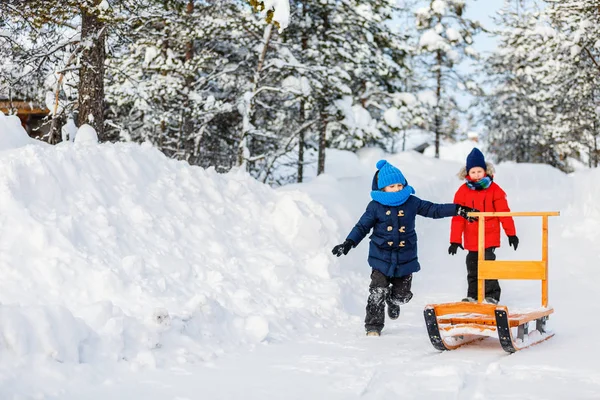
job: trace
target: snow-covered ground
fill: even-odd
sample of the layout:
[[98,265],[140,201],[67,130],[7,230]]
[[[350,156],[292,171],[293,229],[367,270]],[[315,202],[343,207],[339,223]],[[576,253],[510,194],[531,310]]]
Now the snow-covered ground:
[[[329,253],[332,246],[343,240],[369,202],[369,188],[376,161],[384,157],[400,167],[420,198],[449,203],[461,182],[455,177],[464,156],[445,149],[440,160],[410,152],[387,156],[372,148],[353,153],[329,151],[327,173],[306,183],[273,190],[238,171],[223,175],[168,159],[151,147],[126,144],[63,143],[53,147],[28,139],[15,118],[0,115],[0,342],[0,399],[361,399],[600,399],[600,352],[594,341],[600,310],[596,295],[600,274],[600,255],[596,247],[600,240],[600,170],[582,170],[568,176],[546,165],[500,164],[495,178],[508,194],[509,203],[515,211],[560,210],[562,215],[550,220],[550,304],[557,310],[548,323],[557,335],[545,343],[508,356],[492,338],[452,352],[438,353],[427,338],[422,312],[427,303],[459,300],[466,292],[465,252],[452,257],[447,254],[450,220],[417,220],[422,270],[413,277],[414,297],[397,321],[388,322],[381,338],[365,338],[362,322],[370,270],[366,263],[368,240],[339,260]],[[515,253],[505,240],[498,252],[499,259],[537,259],[541,253],[540,220],[519,218],[516,223],[521,244]],[[540,282],[502,281],[502,304],[521,308],[539,306]]]

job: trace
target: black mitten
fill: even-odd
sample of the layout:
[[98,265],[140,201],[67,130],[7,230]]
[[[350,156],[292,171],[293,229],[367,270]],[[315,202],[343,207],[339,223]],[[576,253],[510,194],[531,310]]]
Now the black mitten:
[[508,236],[509,246],[513,246],[515,251],[516,251],[519,243],[519,240],[517,236],[516,235],[514,236]]
[[464,249],[464,248],[461,243],[451,243],[448,249],[448,254],[454,255],[457,253],[457,249],[460,247],[463,251]]
[[475,217],[469,217],[467,214],[470,212],[479,212],[479,210],[465,206],[457,204],[456,205],[456,215],[466,219],[469,222],[474,222],[478,219]]
[[344,255],[346,255],[355,244],[352,240],[348,239],[347,238],[343,244],[336,245],[332,250],[332,253],[338,257],[339,257],[343,254]]

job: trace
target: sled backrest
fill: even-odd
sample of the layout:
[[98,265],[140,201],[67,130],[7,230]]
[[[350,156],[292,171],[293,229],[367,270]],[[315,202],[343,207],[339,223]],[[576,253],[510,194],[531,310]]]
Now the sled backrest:
[[[541,280],[542,284],[542,306],[547,308],[548,302],[548,285],[547,281],[548,269],[548,216],[559,216],[560,212],[473,212],[468,215],[479,218],[478,242],[478,303],[483,303],[485,282],[486,279],[509,279],[532,280]],[[534,261],[525,260],[505,261],[493,261],[484,259],[485,253],[484,242],[485,244],[485,217],[512,217],[531,216],[542,217],[542,259]]]

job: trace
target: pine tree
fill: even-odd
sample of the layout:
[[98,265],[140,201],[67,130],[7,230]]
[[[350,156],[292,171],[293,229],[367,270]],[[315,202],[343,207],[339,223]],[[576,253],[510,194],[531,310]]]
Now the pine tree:
[[485,70],[490,79],[488,83],[492,89],[485,99],[487,107],[484,120],[488,133],[488,142],[498,161],[511,160],[518,162],[551,162],[561,158],[551,152],[556,148],[556,138],[548,137],[544,130],[552,116],[552,107],[537,95],[548,91],[548,87],[535,71],[547,65],[550,55],[547,53],[535,51],[547,38],[542,32],[535,29],[539,24],[539,13],[523,10],[522,6],[517,12],[508,3],[500,13],[498,23],[503,27],[499,33],[498,48],[487,60]]
[[551,1],[544,12],[555,29],[555,34],[551,40],[544,44],[545,48],[552,50],[557,68],[543,71],[545,80],[551,82],[556,101],[555,109],[554,129],[564,132],[568,145],[569,155],[582,160],[587,160],[589,166],[598,167],[600,152],[600,62],[600,5],[597,0],[568,0],[559,2]]
[[[74,1],[70,0],[54,3],[33,0],[24,3],[19,6],[24,15],[32,17],[33,23],[41,28],[56,29],[77,29],[80,33],[80,40],[73,53],[77,53],[78,63],[78,119],[79,125],[87,123],[93,126],[96,130],[100,139],[104,140],[104,78],[105,44],[108,25],[114,17],[114,11],[107,1],[95,0]],[[116,2],[116,5],[121,5],[127,2]],[[51,137],[51,142],[57,139]]]
[[455,96],[456,90],[468,92],[475,95],[480,95],[480,90],[474,81],[460,74],[456,67],[460,63],[466,58],[477,60],[479,56],[472,46],[474,36],[482,30],[480,24],[464,17],[466,3],[462,0],[431,0],[429,6],[417,10],[416,15],[417,29],[422,32],[419,41],[424,63],[427,67],[430,82],[436,97],[436,105],[433,110],[434,118],[433,130],[435,134],[435,156],[439,158],[439,150],[440,138],[450,133],[448,124],[444,117],[456,113],[458,108]]
[[[299,16],[297,23],[292,23],[284,33],[285,42],[291,49],[303,68],[298,69],[298,78],[304,80],[310,88],[310,93],[302,98],[298,114],[303,123],[312,124],[301,141],[302,145],[317,148],[317,173],[323,173],[325,165],[325,149],[329,147],[354,150],[369,144],[383,144],[386,136],[392,134],[392,129],[386,125],[383,115],[386,110],[395,105],[395,94],[404,90],[405,77],[411,73],[406,65],[407,52],[406,37],[393,32],[388,26],[395,9],[388,1],[375,0],[367,2],[351,0],[337,1],[298,0],[291,2],[294,14]],[[299,160],[299,171],[305,161]],[[304,156],[303,149],[297,152]]]
[[[0,65],[0,86],[3,95],[11,101],[16,100],[30,101],[35,103],[44,104],[50,109],[54,120],[67,110],[71,109],[77,96],[76,91],[71,90],[74,82],[72,68],[67,60],[77,47],[79,40],[76,30],[69,26],[64,26],[49,22],[49,15],[37,15],[34,1],[25,6],[9,2],[1,2],[0,7],[2,30],[4,34],[0,36],[0,57],[3,61]],[[45,138],[52,143],[53,141],[52,131],[50,136]],[[59,85],[59,76],[61,84],[67,81],[68,85]],[[71,100],[65,105],[65,96]]]
[[[43,83],[36,86],[44,87],[47,99],[46,103],[53,113],[53,127],[49,139],[52,144],[60,139],[60,127],[55,124],[60,113],[67,112],[65,107],[56,107],[61,91],[69,92],[76,97],[77,101],[70,104],[71,110],[77,110],[79,124],[89,123],[97,130],[100,140],[104,140],[104,74],[106,40],[112,29],[122,22],[122,15],[144,5],[153,0],[93,0],[50,2],[38,0],[31,0],[26,2],[12,2],[3,5],[3,11],[7,12],[10,18],[23,28],[28,37],[12,55],[12,60],[20,65],[30,81],[40,79]],[[47,95],[51,86],[53,94]]]
[[284,80],[295,67],[295,58],[280,44],[278,33],[244,2],[221,1],[208,3],[187,0],[178,4],[156,4],[156,21],[139,21],[140,28],[130,27],[135,35],[111,56],[110,65],[114,73],[110,74],[109,100],[113,120],[123,139],[151,141],[169,155],[203,166],[213,165],[225,171],[235,165],[241,166],[261,180],[267,180],[273,167],[274,159],[285,152],[285,136],[294,127],[287,124],[289,103],[293,102],[298,90]]
[[598,10],[593,1],[566,1],[562,2],[552,2],[541,12],[526,9],[512,10],[508,4],[502,12],[502,23],[507,27],[502,31],[499,49],[488,61],[488,73],[495,78],[495,90],[487,100],[489,106],[486,123],[490,133],[490,140],[500,160],[546,163],[570,172],[569,158],[584,160],[591,166],[596,165],[598,160],[598,79],[600,75],[596,65],[598,29]]
[[[222,30],[217,29],[224,19],[218,19],[211,23],[205,23],[200,19],[215,8],[201,3],[186,1],[154,2],[141,17],[132,16],[123,30],[128,31],[127,40],[116,43],[110,56],[107,89],[107,98],[112,126],[111,134],[124,140],[149,141],[170,156],[186,160],[193,164],[204,165],[200,161],[205,154],[202,150],[204,135],[210,134],[209,123],[220,113],[229,113],[232,106],[219,97],[219,91],[210,89],[228,67],[228,61],[215,50],[219,43],[211,39],[221,35]],[[211,165],[230,164],[230,159],[225,160],[211,159],[205,166]],[[230,8],[220,8],[225,18],[232,12]]]

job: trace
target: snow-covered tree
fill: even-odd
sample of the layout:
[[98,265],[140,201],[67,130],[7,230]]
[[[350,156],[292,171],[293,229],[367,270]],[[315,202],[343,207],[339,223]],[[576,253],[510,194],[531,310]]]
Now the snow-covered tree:
[[[10,35],[13,45],[10,64],[20,65],[22,73],[4,74],[13,77],[6,80],[11,87],[18,86],[17,81],[41,81],[42,97],[53,114],[53,127],[48,141],[55,142],[60,139],[60,127],[55,123],[60,113],[76,110],[78,117],[78,124],[90,123],[96,130],[100,138],[104,141],[104,87],[106,38],[118,24],[122,22],[123,13],[131,14],[153,0],[66,0],[59,2],[50,2],[38,0],[31,0],[26,2],[2,3],[2,10],[14,24],[22,29],[15,35]],[[65,93],[67,97],[73,97],[77,100],[61,105],[61,93]]]
[[[116,41],[109,59],[108,68],[107,96],[113,136],[126,140],[149,141],[170,156],[187,160],[194,164],[202,164],[199,159],[205,154],[202,150],[204,135],[210,134],[209,123],[220,113],[231,113],[232,107],[218,90],[210,90],[218,83],[219,77],[234,67],[222,53],[228,50],[218,48],[220,42],[216,38],[220,38],[227,28],[223,26],[223,21],[234,12],[232,6],[219,8],[224,18],[214,19],[213,7],[186,1],[149,4],[143,15],[129,17],[125,31],[129,32],[126,40]],[[211,159],[206,165],[230,164],[230,160]]]
[[406,43],[406,37],[393,31],[389,27],[391,18],[396,10],[389,1],[378,0],[366,1],[349,0],[337,1],[298,0],[291,2],[294,15],[298,16],[298,23],[292,23],[283,34],[285,41],[303,67],[298,70],[311,89],[310,94],[302,98],[300,117],[304,122],[312,123],[304,144],[316,146],[318,155],[317,170],[319,174],[324,171],[326,146],[354,150],[369,144],[381,142],[386,134],[391,134],[391,129],[386,125],[382,114],[394,104],[394,93],[405,91],[406,76],[411,73],[405,62],[410,49]]
[[478,60],[479,56],[473,46],[473,37],[483,29],[478,22],[466,18],[464,14],[466,5],[464,0],[430,0],[427,7],[422,7],[416,11],[416,21],[420,36],[418,45],[422,55],[423,62],[426,66],[431,89],[436,93],[436,105],[433,110],[433,130],[435,134],[435,155],[439,158],[439,143],[441,137],[449,135],[450,131],[446,116],[455,114],[458,108],[455,96],[458,91],[466,91],[475,95],[480,95],[480,90],[476,83],[468,77],[461,75],[456,66],[466,59]]
[[259,179],[267,180],[275,158],[286,149],[286,136],[295,129],[289,122],[290,104],[301,91],[287,78],[297,63],[290,51],[281,45],[279,34],[243,1],[234,2],[223,0],[209,3],[185,0],[176,7],[157,4],[153,12],[155,18],[133,21],[140,27],[130,29],[134,34],[115,51],[110,63],[109,101],[112,121],[123,139],[148,140],[170,155],[203,166],[213,165],[225,170],[235,165],[243,166]]
[[[77,33],[57,43],[47,42],[51,45],[50,50],[42,47],[39,51],[55,52],[68,46],[77,45],[71,53],[77,57],[67,57],[68,60],[76,60],[78,76],[78,100],[77,104],[78,112],[78,126],[87,123],[96,129],[100,138],[103,139],[104,127],[104,78],[105,44],[108,24],[115,18],[114,10],[107,0],[85,0],[81,1],[67,0],[56,3],[33,0],[21,3],[18,7],[24,18],[28,18],[38,30],[37,34],[43,34],[47,30],[71,30]],[[125,5],[126,1],[115,1],[115,5],[120,6]]]
[[[58,140],[65,113],[79,113],[79,124],[91,121],[102,139],[148,141],[169,155],[198,165],[226,170],[236,165],[246,169],[255,177],[269,183],[277,184],[303,178],[305,165],[316,160],[318,173],[324,172],[326,147],[355,150],[370,144],[392,149],[409,128],[428,124],[428,111],[415,92],[420,89],[412,69],[414,50],[406,33],[391,27],[394,15],[400,11],[388,0],[85,0],[81,2],[66,0],[60,4],[32,0],[17,13],[1,23],[30,29],[27,46],[0,38],[0,52],[10,55],[11,62],[1,66],[0,78],[14,91],[20,83],[39,90],[54,113],[52,137]],[[29,85],[36,73],[38,82]],[[0,9],[9,9],[3,1]]]
[[545,13],[554,28],[555,34],[544,46],[553,52],[554,69],[544,71],[544,80],[551,82],[555,101],[553,128],[563,133],[571,151],[570,155],[587,161],[590,166],[598,167],[600,153],[600,5],[597,0],[568,0],[564,1],[548,1]]
[[[26,7],[20,7],[15,4],[1,2],[0,7],[2,25],[0,37],[0,57],[3,61],[0,65],[0,91],[2,96],[12,101],[19,100],[43,104],[50,110],[54,123],[54,118],[63,114],[66,109],[72,109],[74,101],[64,102],[68,99],[72,100],[76,99],[76,80],[72,79],[74,75],[68,61],[79,43],[79,34],[71,26],[49,23],[43,14],[39,15],[35,13],[34,2],[28,3]],[[53,143],[57,138],[57,129],[46,139]]]
[[546,162],[557,158],[554,154],[550,154],[556,143],[556,138],[548,138],[544,129],[551,117],[552,107],[535,95],[546,92],[548,87],[534,71],[544,68],[548,65],[549,54],[539,50],[542,43],[548,39],[548,34],[553,34],[551,29],[535,29],[540,26],[539,13],[526,11],[522,7],[517,11],[508,3],[499,14],[498,23],[502,28],[498,33],[498,48],[486,61],[485,73],[489,78],[488,85],[491,89],[485,99],[487,107],[484,120],[488,133],[490,147],[499,161],[512,160],[519,162]]
[[494,151],[500,160],[547,163],[567,171],[571,169],[568,158],[577,158],[591,165],[598,165],[598,92],[600,72],[596,65],[598,52],[595,46],[598,41],[597,27],[600,22],[598,10],[593,1],[566,1],[562,2],[550,2],[542,12],[521,7],[517,10],[508,3],[500,14],[503,27],[498,50],[488,60],[486,70],[493,80],[493,91],[487,98],[486,124]]

